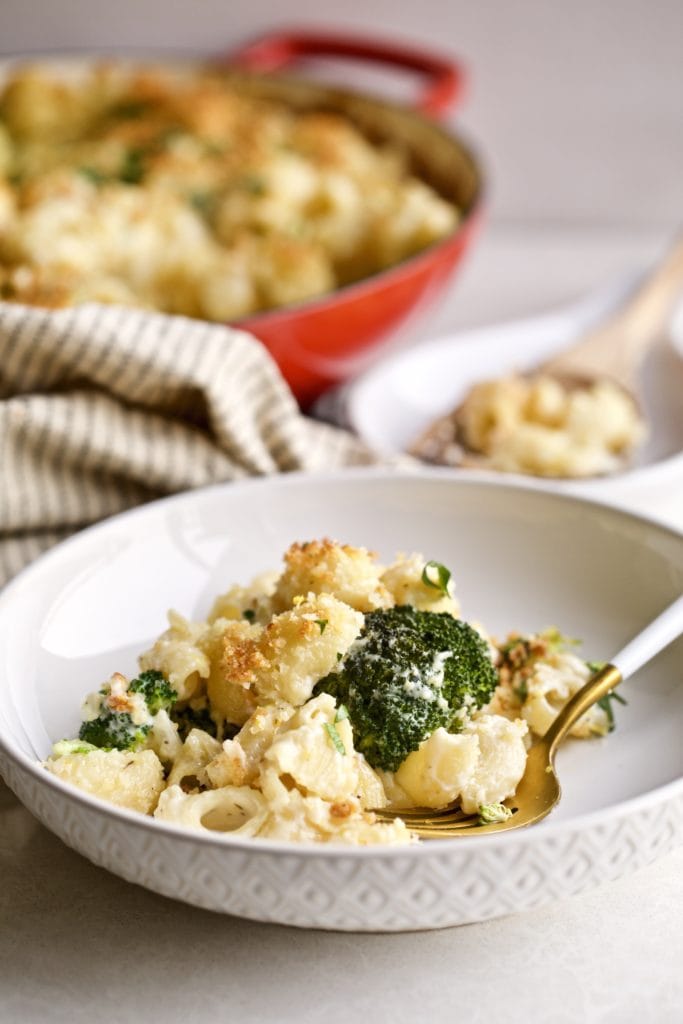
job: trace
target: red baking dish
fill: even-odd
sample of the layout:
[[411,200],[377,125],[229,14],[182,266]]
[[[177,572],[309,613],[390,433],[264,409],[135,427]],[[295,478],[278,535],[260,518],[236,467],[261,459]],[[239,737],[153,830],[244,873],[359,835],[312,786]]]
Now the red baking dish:
[[[259,39],[225,58],[231,72],[250,93],[284,102],[298,109],[325,109],[345,114],[371,138],[398,142],[407,149],[417,174],[432,184],[441,195],[454,201],[463,213],[455,232],[422,252],[386,270],[314,300],[251,316],[235,323],[258,337],[271,353],[303,408],[329,387],[342,382],[357,373],[410,316],[428,304],[443,290],[472,239],[482,206],[482,176],[479,161],[465,142],[436,121],[462,96],[463,69],[452,60],[398,45],[368,41],[353,37],[294,31],[282,32]],[[423,81],[421,93],[412,108],[399,106],[363,93],[339,89],[317,81],[272,74],[302,58],[329,56],[368,60],[419,74]]]

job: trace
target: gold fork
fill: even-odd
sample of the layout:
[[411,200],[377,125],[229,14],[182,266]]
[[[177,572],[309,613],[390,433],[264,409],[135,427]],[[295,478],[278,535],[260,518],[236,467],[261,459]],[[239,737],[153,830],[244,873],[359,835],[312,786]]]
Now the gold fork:
[[413,832],[423,838],[436,839],[497,833],[530,826],[544,818],[561,799],[561,787],[553,766],[557,748],[577,720],[595,703],[609,694],[619,683],[628,678],[683,633],[683,594],[613,658],[612,662],[603,667],[568,701],[544,736],[533,745],[528,754],[525,771],[514,796],[504,802],[513,815],[496,823],[480,824],[479,816],[466,814],[453,805],[437,810],[418,808],[394,811],[385,808],[375,812],[378,818],[387,820],[400,817]]

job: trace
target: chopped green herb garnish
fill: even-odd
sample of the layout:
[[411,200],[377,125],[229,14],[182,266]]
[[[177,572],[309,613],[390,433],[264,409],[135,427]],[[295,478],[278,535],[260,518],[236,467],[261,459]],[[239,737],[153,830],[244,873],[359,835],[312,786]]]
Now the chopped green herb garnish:
[[265,194],[267,190],[267,187],[265,179],[258,175],[254,174],[244,176],[240,183],[241,187],[246,191],[256,196],[261,196]]
[[567,648],[579,645],[582,641],[565,636],[555,627],[549,627],[537,634],[527,635],[511,634],[506,641],[497,645],[502,659],[511,663],[510,667],[516,670],[525,666],[529,666],[549,652],[554,653],[563,653]]
[[425,585],[436,589],[445,596],[449,596],[449,585],[451,578],[451,573],[446,567],[439,563],[434,561],[428,561],[423,570],[421,579]]
[[83,166],[78,168],[78,173],[89,180],[93,184],[98,185],[102,184],[108,180],[108,175],[94,167],[88,166]]
[[583,642],[579,639],[569,637],[565,635],[556,627],[547,627],[540,635],[549,645],[553,649],[561,651],[568,647],[578,646]]
[[205,140],[204,145],[205,151],[208,156],[221,156],[230,150],[231,146],[229,142],[223,141],[219,143],[213,140],[209,141]]
[[590,671],[595,674],[600,671],[605,667],[607,663],[603,661],[587,661],[586,664]]
[[336,658],[337,662],[340,662],[342,660],[343,656],[344,655],[340,652],[337,652],[336,654]]
[[331,723],[324,723],[324,726],[337,752],[342,755],[346,755],[346,750],[342,740],[341,739],[335,725]]
[[256,613],[253,609],[245,609],[242,613],[242,617],[250,623],[252,623],[255,621]]
[[323,634],[328,624],[328,619],[316,619],[315,621],[319,627],[321,635]]
[[335,723],[345,720],[349,718],[349,711],[345,704],[340,704],[335,715]]
[[595,703],[605,712],[608,722],[608,732],[614,731],[615,727],[615,720],[614,713],[611,702],[615,700],[624,706],[628,703],[621,695],[613,691],[611,691]]
[[149,101],[143,100],[124,100],[111,109],[111,113],[113,117],[121,119],[136,119],[140,117],[149,110],[150,106]]
[[157,138],[156,143],[157,147],[166,147],[175,140],[181,138],[187,134],[184,128],[176,125],[165,128]]
[[528,685],[526,679],[522,679],[516,687],[514,687],[514,691],[518,698],[522,703],[527,699],[528,695]]
[[211,213],[215,203],[216,197],[213,192],[203,191],[195,191],[189,195],[189,200],[193,207],[203,216],[207,216]]
[[129,149],[126,154],[122,165],[119,172],[119,179],[123,182],[129,184],[139,184],[144,176],[144,154],[142,150],[136,149]]

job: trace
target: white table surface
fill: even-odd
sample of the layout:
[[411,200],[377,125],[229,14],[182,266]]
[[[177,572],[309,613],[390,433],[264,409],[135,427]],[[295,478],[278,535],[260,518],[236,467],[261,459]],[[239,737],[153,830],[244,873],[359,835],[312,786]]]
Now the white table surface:
[[[680,969],[683,850],[638,873],[590,893],[536,912],[441,932],[400,935],[353,935],[298,931],[222,917],[168,900],[126,883],[82,859],[39,825],[0,782],[0,1022],[162,1022],[166,1024],[221,1021],[340,1024],[370,1016],[381,1022],[448,1021],[638,1024],[673,1024],[683,1019],[683,982]],[[637,230],[517,230],[490,228],[444,306],[422,329],[428,333],[535,313],[575,298],[588,289],[647,262],[663,244],[662,232]]]

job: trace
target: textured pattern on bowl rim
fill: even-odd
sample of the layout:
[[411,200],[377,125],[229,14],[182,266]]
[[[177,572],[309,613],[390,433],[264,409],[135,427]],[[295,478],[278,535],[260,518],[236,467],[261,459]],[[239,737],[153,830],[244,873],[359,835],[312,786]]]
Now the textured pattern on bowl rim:
[[679,845],[683,829],[683,784],[673,783],[605,812],[504,837],[483,837],[477,841],[477,858],[471,856],[470,840],[452,840],[405,848],[292,847],[272,842],[208,837],[107,807],[51,778],[44,779],[0,748],[0,770],[11,789],[36,817],[71,848],[123,878],[164,895],[207,909],[269,923],[348,931],[402,931],[439,928],[481,921],[542,906],[628,874],[650,863]]

